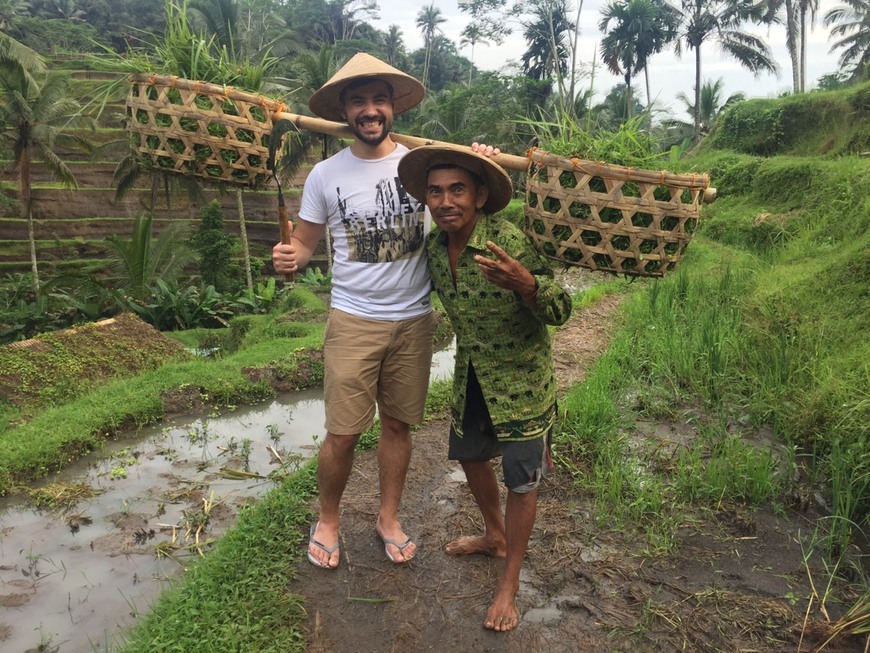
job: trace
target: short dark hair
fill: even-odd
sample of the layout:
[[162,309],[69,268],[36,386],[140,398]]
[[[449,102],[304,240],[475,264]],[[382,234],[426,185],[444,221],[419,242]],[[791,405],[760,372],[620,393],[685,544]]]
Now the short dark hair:
[[342,88],[339,95],[339,102],[344,103],[346,94],[347,92],[368,84],[374,82],[383,82],[387,86],[391,99],[394,95],[394,90],[392,85],[385,79],[377,77],[365,77],[361,78],[355,79]]

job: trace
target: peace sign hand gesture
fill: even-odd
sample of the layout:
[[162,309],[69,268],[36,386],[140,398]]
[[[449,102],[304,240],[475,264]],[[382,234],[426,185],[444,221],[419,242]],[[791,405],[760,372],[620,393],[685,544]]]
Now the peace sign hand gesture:
[[534,306],[537,289],[537,283],[532,274],[520,263],[509,255],[501,248],[491,241],[486,241],[487,248],[495,255],[494,259],[477,254],[474,259],[483,275],[488,281],[501,288],[518,293],[528,305]]

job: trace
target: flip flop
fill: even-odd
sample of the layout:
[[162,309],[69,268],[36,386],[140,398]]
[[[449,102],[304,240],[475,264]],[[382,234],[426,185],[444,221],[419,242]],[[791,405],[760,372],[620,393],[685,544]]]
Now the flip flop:
[[309,536],[309,549],[307,553],[309,562],[318,568],[329,569],[333,569],[337,568],[321,562],[311,554],[310,547],[312,545],[318,548],[330,556],[340,547],[338,542],[331,547],[327,547],[315,539],[315,533],[319,522],[311,525]]
[[385,553],[391,562],[398,565],[406,563],[413,559],[414,555],[413,553],[410,557],[403,560],[397,560],[390,552],[389,545],[396,547],[400,552],[404,553],[404,548],[408,547],[413,542],[409,536],[403,543],[384,537],[377,528],[376,530],[377,534],[384,544]]

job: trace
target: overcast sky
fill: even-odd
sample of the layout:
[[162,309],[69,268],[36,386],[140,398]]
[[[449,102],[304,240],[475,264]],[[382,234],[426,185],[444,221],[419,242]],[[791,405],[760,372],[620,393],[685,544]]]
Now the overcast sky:
[[[768,74],[756,78],[732,60],[724,57],[713,42],[702,47],[702,81],[723,80],[723,98],[742,90],[749,97],[773,97],[791,89],[791,71],[783,27],[751,30],[767,42],[781,68],[779,76]],[[651,92],[661,106],[668,106],[677,114],[683,111],[683,104],[674,98],[681,91],[691,98],[694,79],[694,51],[684,51],[681,60],[670,50],[652,57],[649,65]],[[807,47],[807,87],[814,87],[818,78],[825,74],[836,72],[840,50],[831,55],[828,31],[822,24],[822,18],[829,9],[844,4],[835,0],[820,0],[816,23]],[[392,24],[399,25],[407,48],[412,51],[423,46],[422,34],[416,26],[416,17],[423,6],[429,6],[426,0],[412,3],[407,0],[379,0],[380,20],[366,19],[382,31]],[[511,71],[510,62],[514,62],[514,71],[525,48],[521,27],[517,25],[514,34],[501,46],[477,44],[474,53],[475,66],[482,69]],[[581,37],[579,42],[580,58],[587,65],[592,63],[601,38],[598,28],[601,10],[608,3],[604,0],[585,0],[583,4],[580,20]],[[460,33],[470,20],[469,15],[459,10],[457,0],[434,0],[434,4],[448,21],[441,26],[443,33],[458,45],[461,39]],[[601,66],[599,56],[594,85],[597,97],[601,98],[616,84],[624,81]],[[470,45],[459,50],[464,57],[471,58]],[[642,76],[636,88],[645,93]],[[576,15],[577,0],[568,0]]]

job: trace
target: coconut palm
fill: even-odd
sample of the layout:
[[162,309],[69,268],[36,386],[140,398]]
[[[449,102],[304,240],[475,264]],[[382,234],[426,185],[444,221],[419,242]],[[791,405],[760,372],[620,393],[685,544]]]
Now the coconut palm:
[[286,22],[266,4],[249,0],[193,0],[187,8],[191,22],[198,31],[214,36],[217,46],[226,50],[230,59],[234,61],[244,61],[252,59],[262,60],[275,46],[289,39],[289,33],[285,30]]
[[807,30],[812,27],[818,7],[818,0],[766,0],[767,12],[764,17],[764,22],[784,24],[786,32],[786,43],[792,68],[793,91],[797,93],[805,91],[806,79],[806,54]]
[[445,23],[447,19],[443,17],[440,10],[433,3],[421,9],[416,18],[416,26],[423,32],[425,52],[422,80],[424,86],[428,85],[428,78],[435,35],[441,31],[439,25]]
[[14,23],[18,16],[27,15],[30,7],[28,0],[0,0],[0,29],[5,30],[9,29]]
[[65,20],[72,22],[85,22],[86,12],[78,7],[76,0],[52,0],[43,6],[42,12],[50,18]]
[[696,112],[694,123],[694,135],[697,140],[700,134],[700,106],[702,59],[702,46],[715,41],[723,52],[757,75],[763,72],[778,72],[778,67],[767,44],[762,39],[740,29],[745,23],[752,20],[760,22],[763,18],[763,5],[757,4],[752,0],[682,0],[678,9],[680,21],[675,50],[679,57],[684,47],[695,51],[695,98],[694,105]]
[[569,44],[566,37],[575,27],[568,18],[566,4],[560,0],[556,2],[539,3],[534,6],[532,20],[525,25],[524,36],[527,47],[521,58],[523,73],[533,79],[557,79],[561,82],[567,72],[568,66]]
[[70,96],[70,81],[67,75],[58,71],[31,75],[18,61],[0,60],[0,139],[11,148],[13,169],[17,170],[22,212],[27,224],[34,290],[38,293],[40,285],[36,252],[32,205],[31,164],[40,159],[66,188],[76,188],[76,182],[70,169],[54,150],[56,144],[88,149],[90,144],[70,130],[89,122],[81,116],[79,103]]
[[830,37],[839,39],[831,46],[830,52],[842,49],[839,60],[841,68],[852,68],[852,79],[858,79],[864,72],[865,67],[870,63],[870,0],[846,0],[846,5],[842,5],[828,11],[823,18],[824,25],[831,28]]
[[484,38],[482,29],[471,22],[462,32],[461,35],[460,47],[467,45],[471,45],[471,53],[469,69],[469,86],[471,85],[474,66],[474,49],[476,44],[488,45],[489,41]]
[[404,55],[404,44],[401,30],[397,24],[391,24],[383,38],[383,46],[385,55],[388,63],[393,66],[398,66],[400,58]]
[[[700,117],[701,125],[701,135],[706,135],[710,133],[716,121],[725,110],[735,103],[745,99],[745,93],[739,92],[731,95],[722,103],[722,97],[723,81],[720,77],[716,82],[707,81],[703,84],[700,98],[701,104],[697,113]],[[674,119],[662,121],[666,127],[678,129],[683,132],[692,132],[694,124]],[[691,117],[696,115],[695,107],[692,101],[686,94],[681,92],[676,96],[684,105],[687,112]]]
[[676,14],[670,6],[658,0],[625,0],[610,3],[602,10],[598,28],[606,34],[601,45],[602,61],[612,73],[624,75],[628,94],[627,106],[631,108],[632,80],[633,75],[641,71],[645,72],[646,88],[648,101],[652,99],[649,82],[648,62],[651,56],[661,51],[676,35]]
[[812,29],[819,6],[819,0],[799,0],[799,19],[801,40],[800,43],[800,92],[806,91],[806,46],[808,38],[807,29]]
[[16,40],[1,32],[0,33],[0,63],[10,63],[19,66],[24,74],[44,74],[46,70],[45,60],[38,53]]
[[[244,85],[247,90],[258,92],[263,89],[268,72],[277,64],[277,60],[268,55],[268,48],[256,54],[260,61],[259,65],[250,63],[249,58],[253,53],[246,53],[243,44],[248,42],[248,36],[242,33],[244,24],[241,19],[240,0],[193,0],[190,5],[193,15],[198,15],[206,27],[206,36],[210,36],[219,48],[218,58],[227,57],[231,62],[235,62],[244,73]],[[246,283],[249,290],[253,290],[253,282],[249,246],[244,209],[242,189],[236,187],[236,199]]]

